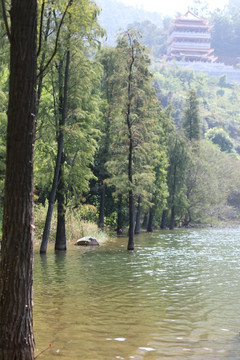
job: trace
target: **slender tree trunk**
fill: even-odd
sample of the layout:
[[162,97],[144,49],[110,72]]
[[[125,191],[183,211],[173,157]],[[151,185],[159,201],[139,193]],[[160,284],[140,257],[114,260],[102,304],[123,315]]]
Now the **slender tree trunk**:
[[149,211],[149,217],[148,221],[147,232],[153,232],[153,222],[154,210],[152,206]]
[[63,171],[64,156],[62,154],[61,166],[59,176],[58,186],[57,193],[58,208],[57,209],[57,228],[55,246],[55,250],[59,250],[64,251],[66,250],[66,241],[65,220],[66,209],[65,204],[65,187]]
[[133,192],[131,189],[129,192],[129,235],[128,246],[128,250],[134,250],[134,197]]
[[134,250],[134,205],[133,182],[133,172],[132,168],[133,164],[133,137],[131,117],[131,110],[132,88],[132,75],[133,67],[135,59],[134,54],[134,50],[132,49],[131,55],[131,59],[129,67],[128,84],[128,93],[127,114],[126,119],[128,130],[129,145],[128,160],[128,177],[129,185],[130,189],[128,194],[129,204],[129,231],[128,250]]
[[172,230],[174,229],[175,225],[175,200],[176,184],[176,178],[177,170],[177,166],[175,163],[174,168],[174,177],[173,181],[172,196],[172,204],[171,211],[170,224],[169,229]]
[[122,234],[123,224],[122,207],[122,195],[120,195],[122,194],[118,195],[117,212],[117,235],[121,235]]
[[104,181],[103,182],[101,188],[101,193],[100,204],[99,221],[99,226],[103,231],[104,229],[104,215],[105,201],[106,185]]
[[141,224],[140,226],[141,214],[141,203],[142,199],[140,195],[138,198],[138,204],[136,217],[135,232],[134,230],[135,234],[139,234],[140,232],[140,228]]
[[169,229],[172,230],[174,229],[175,225],[175,208],[176,207],[172,206],[171,211],[170,224]]
[[10,13],[11,21],[11,34],[9,95],[7,141],[6,178],[5,185],[2,245],[0,276],[0,360],[34,360],[34,346],[32,316],[33,251],[33,153],[35,136],[36,92],[36,62],[37,0],[12,0]]
[[[39,69],[40,76],[38,77],[37,86],[37,112],[38,114],[39,105],[42,92],[43,84],[44,72],[42,71],[44,66],[45,58],[46,58],[47,46],[45,46],[45,48],[41,55],[41,57]],[[51,11],[49,11],[47,21],[46,28],[43,35],[44,40],[45,44],[47,44],[48,36],[49,36],[50,26],[51,15]]]
[[[134,250],[134,196],[133,191],[134,190],[130,189],[128,194],[129,204],[129,235],[128,246],[128,250]],[[129,125],[129,152],[128,171],[128,178],[130,186],[132,187],[133,183],[132,178],[132,172],[133,152],[133,143],[131,126]],[[130,120],[128,120],[128,125],[129,123],[130,125]]]
[[161,222],[161,224],[160,228],[162,229],[166,229],[167,227],[167,210],[163,210]]
[[142,222],[142,227],[143,229],[147,229],[148,219],[148,215],[146,212],[144,215],[143,224]]
[[56,197],[57,187],[59,176],[60,167],[61,161],[61,156],[63,149],[63,135],[62,131],[61,131],[58,138],[58,149],[55,167],[53,183],[52,184],[52,188],[50,193],[49,200],[48,208],[43,234],[42,241],[40,249],[40,253],[46,253],[47,249],[48,241],[50,232],[53,209]]
[[[48,241],[49,236],[50,232],[53,209],[56,197],[57,187],[59,178],[59,174],[61,165],[61,159],[63,151],[64,135],[64,128],[66,120],[67,112],[67,102],[68,86],[69,74],[70,56],[70,52],[68,49],[66,59],[65,73],[64,82],[64,93],[62,109],[60,105],[60,109],[60,112],[62,116],[60,117],[59,126],[58,145],[58,149],[55,168],[54,177],[51,191],[49,199],[49,203],[45,225],[41,244],[40,253],[46,253]],[[61,105],[62,100],[60,98],[60,103]]]

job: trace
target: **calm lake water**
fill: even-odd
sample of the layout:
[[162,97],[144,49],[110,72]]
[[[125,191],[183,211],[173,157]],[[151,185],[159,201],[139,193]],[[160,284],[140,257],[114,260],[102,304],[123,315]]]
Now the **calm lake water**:
[[126,250],[127,238],[115,239],[97,248],[69,246],[66,254],[55,254],[53,248],[49,247],[47,255],[41,257],[36,250],[35,257],[34,302],[34,326],[36,346],[36,355],[51,343],[52,347],[37,359],[92,360],[129,359],[139,360],[188,359],[201,360],[240,359],[240,229],[204,229],[200,230],[177,230],[173,232],[161,232],[136,236],[136,249],[133,253]]

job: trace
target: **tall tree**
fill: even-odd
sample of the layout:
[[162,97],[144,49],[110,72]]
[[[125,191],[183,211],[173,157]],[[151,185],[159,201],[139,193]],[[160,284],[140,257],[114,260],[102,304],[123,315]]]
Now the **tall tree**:
[[[6,175],[4,202],[3,235],[2,240],[0,291],[0,360],[34,360],[34,348],[32,314],[33,246],[33,152],[35,133],[36,95],[36,62],[37,0],[12,0],[10,13],[11,23],[11,30],[9,30],[6,19],[7,31],[10,42],[10,71],[8,117]],[[5,17],[7,12],[3,9]]]
[[186,101],[186,105],[184,114],[183,129],[184,127],[186,137],[191,141],[194,140],[200,140],[201,136],[200,120],[199,111],[199,103],[198,96],[195,90],[191,89],[188,93]]
[[149,63],[149,57],[145,47],[141,45],[137,32],[130,29],[122,34],[119,38],[116,49],[117,53],[117,58],[114,79],[114,108],[111,125],[112,137],[111,158],[108,162],[107,168],[111,175],[110,182],[116,189],[116,194],[128,194],[129,218],[129,231],[128,250],[134,250],[134,212],[135,202],[140,194],[149,196],[151,194],[150,190],[154,180],[154,174],[153,169],[154,165],[152,156],[157,142],[157,137],[155,131],[156,96],[152,84],[152,77],[148,69]]

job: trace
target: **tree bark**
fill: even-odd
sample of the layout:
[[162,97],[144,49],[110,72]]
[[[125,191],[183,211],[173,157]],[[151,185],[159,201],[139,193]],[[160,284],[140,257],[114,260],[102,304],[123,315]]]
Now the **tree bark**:
[[135,230],[134,232],[135,234],[139,234],[140,232],[141,223],[140,225],[141,216],[141,203],[142,199],[140,195],[138,198],[138,204],[136,218]]
[[153,232],[153,222],[154,210],[152,206],[149,211],[149,217],[148,221],[147,232]]
[[129,192],[129,235],[128,246],[128,250],[134,250],[134,197],[133,192],[131,189]]
[[143,224],[142,222],[142,227],[143,229],[147,229],[148,219],[148,215],[146,212],[144,215]]
[[64,157],[62,154],[61,166],[59,174],[59,179],[58,183],[57,196],[58,205],[57,212],[57,229],[56,233],[55,250],[65,251],[66,249],[66,240],[65,219],[66,210],[65,203],[65,186],[64,182],[63,169]]
[[32,313],[33,252],[33,154],[35,135],[36,111],[36,68],[37,0],[12,0],[10,13],[11,21],[11,31],[9,95],[8,116],[6,172],[4,204],[3,228],[0,279],[0,360],[34,360],[34,347]]
[[123,223],[122,206],[122,195],[120,195],[122,194],[118,195],[117,212],[117,235],[121,235],[123,230]]
[[172,230],[174,229],[175,225],[175,208],[176,207],[172,206],[171,211],[170,224],[169,229]]
[[167,227],[167,210],[163,210],[161,224],[160,228],[162,229],[166,229]]
[[105,201],[106,185],[104,181],[102,182],[101,193],[100,204],[99,221],[99,228],[103,230],[104,230],[104,217]]

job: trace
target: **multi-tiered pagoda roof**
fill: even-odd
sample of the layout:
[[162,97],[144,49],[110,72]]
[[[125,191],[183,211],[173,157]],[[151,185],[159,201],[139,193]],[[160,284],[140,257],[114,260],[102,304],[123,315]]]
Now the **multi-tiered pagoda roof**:
[[188,62],[189,61],[214,62],[218,59],[211,53],[215,50],[211,48],[210,42],[211,36],[210,31],[213,25],[209,25],[205,19],[200,18],[195,15],[190,11],[186,11],[188,12],[184,15],[175,19],[171,26],[169,30],[168,44],[167,55],[168,60],[175,59],[179,61],[183,60]]

